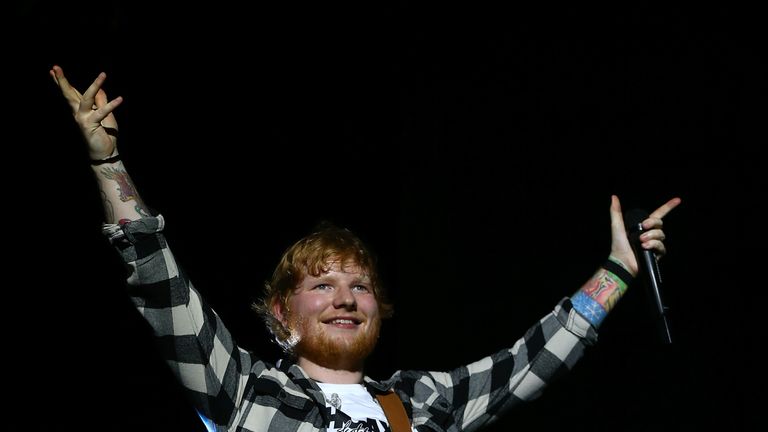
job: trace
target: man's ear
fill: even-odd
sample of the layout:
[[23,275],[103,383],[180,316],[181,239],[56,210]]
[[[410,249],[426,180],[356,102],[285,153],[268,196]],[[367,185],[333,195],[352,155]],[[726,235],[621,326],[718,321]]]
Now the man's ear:
[[274,316],[283,326],[287,326],[287,315],[288,311],[284,300],[280,298],[276,298],[271,305],[271,309]]

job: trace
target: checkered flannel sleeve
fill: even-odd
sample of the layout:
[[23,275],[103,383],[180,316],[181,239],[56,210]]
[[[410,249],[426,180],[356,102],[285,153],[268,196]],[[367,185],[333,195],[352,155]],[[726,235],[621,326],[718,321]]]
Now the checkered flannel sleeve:
[[120,253],[128,269],[127,283],[129,294],[136,307],[153,329],[162,355],[166,360],[172,371],[185,388],[192,402],[199,413],[221,425],[229,424],[236,407],[242,399],[243,385],[252,366],[252,360],[248,353],[239,349],[215,312],[208,307],[177,264],[161,232],[164,226],[164,218],[160,215],[130,222],[121,226],[110,224],[103,225],[103,232]]
[[401,382],[412,395],[415,424],[423,424],[438,429],[442,427],[431,422],[439,422],[441,417],[448,423],[458,426],[462,431],[471,431],[492,423],[512,407],[522,402],[536,398],[547,385],[572,368],[583,353],[585,347],[595,342],[597,335],[593,327],[573,309],[569,299],[565,298],[555,307],[554,311],[541,319],[533,326],[510,348],[498,352],[481,360],[448,372],[405,372]]

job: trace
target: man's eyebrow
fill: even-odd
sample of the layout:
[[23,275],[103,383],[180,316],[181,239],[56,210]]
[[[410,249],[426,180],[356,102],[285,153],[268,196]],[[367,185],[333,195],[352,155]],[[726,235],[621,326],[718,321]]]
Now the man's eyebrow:
[[[315,282],[335,282],[340,278],[334,275],[330,275],[325,273],[315,277],[314,276]],[[368,275],[359,276],[351,279],[351,283],[359,283],[370,284],[371,280]]]

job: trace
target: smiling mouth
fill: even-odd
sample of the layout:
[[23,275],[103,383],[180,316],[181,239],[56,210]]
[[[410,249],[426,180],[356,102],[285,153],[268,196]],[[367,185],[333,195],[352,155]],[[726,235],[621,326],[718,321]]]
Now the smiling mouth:
[[325,324],[344,327],[348,326],[352,327],[361,324],[361,320],[353,318],[335,318],[328,320],[322,322]]

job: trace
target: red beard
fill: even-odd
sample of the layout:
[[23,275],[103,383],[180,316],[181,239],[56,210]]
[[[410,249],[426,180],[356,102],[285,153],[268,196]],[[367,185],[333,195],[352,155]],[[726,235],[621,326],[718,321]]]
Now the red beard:
[[325,368],[339,370],[362,370],[364,361],[374,349],[378,340],[381,322],[378,317],[369,322],[370,327],[368,331],[362,334],[358,334],[354,339],[344,338],[338,335],[332,336],[323,330],[317,328],[310,330],[303,320],[290,320],[290,328],[299,329],[300,338],[294,351],[298,357],[303,357]]

